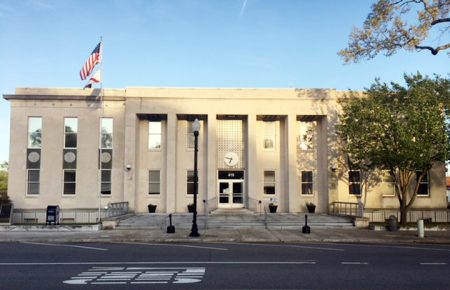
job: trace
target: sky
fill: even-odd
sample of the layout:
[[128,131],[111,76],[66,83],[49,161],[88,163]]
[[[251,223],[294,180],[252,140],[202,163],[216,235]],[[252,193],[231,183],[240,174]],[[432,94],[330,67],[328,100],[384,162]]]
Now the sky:
[[[401,52],[389,58],[381,55],[372,60],[346,65],[336,52],[346,47],[352,27],[360,27],[369,12],[372,0],[140,0],[0,0],[0,94],[13,94],[16,87],[59,87],[82,88],[86,82],[80,80],[79,71],[89,55],[102,37],[103,43],[103,88],[150,87],[296,88],[334,88],[340,90],[362,90],[370,86],[376,77],[385,82],[393,81],[402,83],[403,75],[419,72],[423,74],[447,76],[449,72],[449,58],[444,52],[434,56],[427,52]],[[9,149],[10,103],[2,98],[0,102],[0,163],[8,159]]]

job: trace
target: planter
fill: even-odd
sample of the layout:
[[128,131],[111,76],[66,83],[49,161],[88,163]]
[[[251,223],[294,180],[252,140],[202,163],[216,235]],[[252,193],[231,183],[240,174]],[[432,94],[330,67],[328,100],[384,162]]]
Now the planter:
[[189,204],[188,206],[187,204],[188,211],[189,213],[193,213],[194,211],[194,205],[193,204]]
[[269,205],[269,212],[272,213],[276,213],[277,209],[277,205]]
[[308,214],[309,213],[315,213],[315,210],[316,206],[314,205],[307,205]]
[[148,208],[149,213],[155,213],[156,211],[157,205],[150,204],[149,203]]

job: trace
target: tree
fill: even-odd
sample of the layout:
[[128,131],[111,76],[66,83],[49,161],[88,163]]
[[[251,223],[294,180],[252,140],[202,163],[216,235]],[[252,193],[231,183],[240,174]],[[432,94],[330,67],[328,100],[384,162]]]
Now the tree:
[[[8,172],[6,171],[0,170],[0,203],[9,203],[9,198],[7,194],[8,184]],[[7,168],[8,164],[6,161],[1,164],[2,167]]]
[[401,216],[400,220],[402,224],[406,223],[407,212],[413,204],[418,192],[420,183],[435,162],[444,162],[448,156],[449,142],[447,136],[449,129],[449,124],[446,120],[445,111],[447,101],[450,96],[450,80],[437,77],[433,79],[418,74],[410,76],[405,75],[406,87],[393,83],[388,85],[377,80],[370,88],[366,90],[363,97],[353,92],[339,100],[343,110],[339,117],[338,133],[341,139],[345,144],[345,150],[354,164],[363,164],[369,169],[387,170],[393,179],[395,186],[395,192],[398,199]]
[[371,59],[383,51],[386,56],[391,56],[400,49],[411,50],[428,50],[434,55],[438,54],[439,52],[450,48],[450,40],[444,38],[444,44],[433,46],[425,44],[432,29],[440,32],[440,38],[445,35],[448,38],[450,29],[450,19],[449,15],[450,5],[450,0],[379,0],[371,6],[371,13],[367,16],[362,29],[354,28],[349,40],[348,48],[339,51],[339,55],[343,58],[346,63],[357,62],[362,59]]

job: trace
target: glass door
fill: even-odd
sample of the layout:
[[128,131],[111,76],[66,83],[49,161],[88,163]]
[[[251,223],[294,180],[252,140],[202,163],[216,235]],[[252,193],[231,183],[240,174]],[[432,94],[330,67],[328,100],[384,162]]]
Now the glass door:
[[219,208],[242,208],[243,206],[244,185],[243,180],[219,180]]

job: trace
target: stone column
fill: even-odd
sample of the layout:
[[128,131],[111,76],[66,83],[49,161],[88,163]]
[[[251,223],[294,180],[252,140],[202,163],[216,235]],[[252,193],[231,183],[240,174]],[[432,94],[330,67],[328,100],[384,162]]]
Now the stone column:
[[165,166],[166,172],[166,213],[175,212],[176,208],[176,202],[175,198],[176,194],[176,150],[177,120],[177,115],[172,113],[167,115],[166,130],[166,151],[164,154],[166,158]]
[[246,194],[248,197],[248,204],[245,205],[251,210],[258,211],[258,190],[257,186],[258,174],[257,167],[258,169],[258,163],[256,141],[256,127],[257,123],[255,114],[249,114],[247,117],[247,126],[246,130],[247,134],[247,145],[246,152],[247,156],[246,169],[247,172],[246,177]]
[[203,131],[206,132],[207,144],[206,176],[207,182],[205,195],[205,199],[207,202],[205,210],[207,212],[217,208],[218,202],[217,177],[217,134],[216,129],[217,119],[215,114],[208,114],[206,123],[207,129]]
[[125,114],[125,141],[124,164],[127,165],[127,164],[131,165],[131,170],[124,170],[124,201],[129,201],[129,207],[130,211],[136,210],[136,186],[138,170],[139,170],[138,165],[136,161],[140,152],[137,140],[139,128],[138,124],[139,122],[135,112],[131,112]]
[[288,197],[288,208],[289,212],[299,212],[300,210],[298,187],[297,166],[297,144],[296,115],[287,115],[286,122],[285,126],[287,134],[286,135],[287,158],[286,163],[287,171]]

